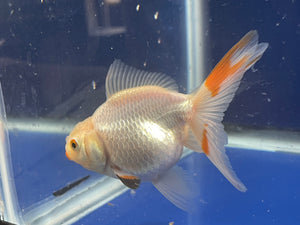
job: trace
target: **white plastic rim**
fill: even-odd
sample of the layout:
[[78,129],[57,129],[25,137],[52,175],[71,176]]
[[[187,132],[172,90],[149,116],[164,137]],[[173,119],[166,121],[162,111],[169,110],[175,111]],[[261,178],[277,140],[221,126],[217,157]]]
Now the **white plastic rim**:
[[0,147],[0,212],[4,220],[13,223],[18,224],[22,224],[22,219],[17,199],[17,197],[13,175],[12,164],[10,150],[9,138],[6,123],[6,117],[5,108],[2,90],[1,83],[0,84],[0,140],[1,138]]

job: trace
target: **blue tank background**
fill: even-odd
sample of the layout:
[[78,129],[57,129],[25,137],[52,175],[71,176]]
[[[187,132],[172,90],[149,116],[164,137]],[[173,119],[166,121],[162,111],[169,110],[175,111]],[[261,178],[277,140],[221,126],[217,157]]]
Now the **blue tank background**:
[[[108,37],[89,37],[85,14],[84,1],[79,0],[43,1],[5,0],[0,2],[0,44],[0,73],[8,119],[48,118],[61,121],[81,120],[92,113],[105,99],[104,82],[109,65],[117,58],[132,66],[152,71],[163,72],[175,78],[184,93],[187,79],[186,66],[187,53],[185,51],[186,40],[185,9],[184,1],[152,0],[145,1],[135,0],[126,0],[112,7],[110,16],[112,25],[122,25],[127,27],[128,32]],[[204,60],[207,74],[228,50],[246,33],[252,29],[257,29],[260,37],[260,41],[269,42],[269,47],[260,61],[245,75],[237,94],[225,115],[224,123],[257,128],[270,128],[300,131],[300,67],[300,0],[270,0],[210,1],[206,0],[203,15],[206,19],[204,30],[204,44],[207,56]],[[299,209],[299,182],[297,178],[299,169],[299,156],[292,154],[279,154],[242,150],[233,154],[234,150],[229,149],[229,157],[235,170],[248,189],[247,193],[243,194],[234,189],[203,155],[195,154],[179,163],[188,169],[190,164],[195,166],[195,174],[205,170],[204,177],[197,178],[203,187],[203,203],[198,215],[190,216],[176,208],[159,194],[151,184],[144,184],[135,196],[129,192],[112,201],[113,206],[106,205],[75,224],[149,224],[167,224],[173,221],[177,224],[197,224],[199,220],[206,224],[293,224],[300,219],[297,209]],[[71,181],[94,174],[67,160],[64,153],[65,134],[43,134],[12,131],[10,135],[15,178],[21,209],[26,208],[38,201],[42,200]],[[100,17],[103,7],[103,1],[94,1]],[[159,12],[158,19],[154,19],[155,12]],[[97,88],[93,89],[93,80]],[[135,10],[140,3],[140,10]]]
[[[1,37],[5,42],[0,49],[0,54],[3,58],[0,69],[6,103],[8,114],[12,117],[52,117],[65,118],[69,116],[80,120],[91,114],[98,105],[105,100],[105,96],[92,96],[93,104],[80,110],[81,102],[69,108],[67,104],[64,110],[51,114],[57,105],[62,104],[85,86],[90,85],[89,93],[93,91],[90,84],[94,79],[99,87],[103,85],[108,67],[116,57],[131,65],[148,70],[165,72],[176,79],[184,91],[186,80],[186,56],[185,47],[186,39],[184,1],[148,1],[142,2],[135,0],[122,1],[120,5],[111,8],[111,23],[124,25],[128,28],[126,33],[109,37],[88,37],[84,6],[84,1],[43,1],[45,2],[20,1],[1,1],[0,17],[2,21],[0,25]],[[225,122],[251,126],[300,129],[300,116],[299,103],[294,99],[299,99],[300,93],[298,87],[300,83],[298,63],[300,59],[299,46],[299,18],[300,1],[252,1],[242,0],[237,3],[233,1],[207,1],[204,16],[207,20],[205,30],[205,46],[208,52],[204,62],[207,67],[206,75],[226,52],[247,32],[252,29],[258,29],[260,40],[269,42],[270,46],[261,60],[254,68],[259,69],[254,73],[248,72],[243,81],[239,92],[226,114]],[[103,1],[97,1],[97,9],[101,11]],[[91,102],[91,96],[80,100]],[[93,69],[92,66],[101,66],[102,70]],[[158,19],[154,19],[155,12],[159,12]],[[140,3],[140,11],[135,9]],[[44,66],[50,64],[56,68]],[[16,61],[12,63],[7,57]],[[148,63],[144,68],[144,62]]]

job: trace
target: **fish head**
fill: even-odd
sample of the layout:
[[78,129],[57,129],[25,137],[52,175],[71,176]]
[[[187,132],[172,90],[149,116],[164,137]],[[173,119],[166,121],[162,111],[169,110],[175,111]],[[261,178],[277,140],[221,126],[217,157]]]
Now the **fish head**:
[[66,138],[65,152],[66,156],[69,160],[73,161],[90,170],[105,174],[104,170],[105,171],[107,159],[104,149],[104,146],[101,138],[97,131],[94,128],[91,117],[90,117],[85,120],[77,124],[71,132]]

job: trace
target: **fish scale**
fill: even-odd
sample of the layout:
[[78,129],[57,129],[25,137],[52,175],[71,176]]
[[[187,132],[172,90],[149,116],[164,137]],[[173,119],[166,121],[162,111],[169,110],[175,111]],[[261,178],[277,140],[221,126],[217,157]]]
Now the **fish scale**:
[[[187,109],[183,109],[181,104],[186,100],[185,96],[179,93],[171,92],[167,92],[163,89],[158,87],[145,87],[142,89],[130,90],[129,93],[122,92],[112,97],[95,112],[93,116],[95,126],[100,134],[108,138],[103,138],[112,164],[117,166],[127,173],[140,176],[152,174],[161,169],[166,169],[173,165],[180,157],[182,150],[182,139],[185,113]],[[162,133],[170,133],[171,137],[164,139],[155,136],[155,130],[157,127],[163,131]],[[153,124],[154,127],[148,127],[144,124]],[[117,125],[125,121],[125,125],[119,126]],[[124,95],[126,95],[126,101],[122,101]],[[114,110],[110,109],[114,106]],[[172,130],[168,129],[172,126]]]

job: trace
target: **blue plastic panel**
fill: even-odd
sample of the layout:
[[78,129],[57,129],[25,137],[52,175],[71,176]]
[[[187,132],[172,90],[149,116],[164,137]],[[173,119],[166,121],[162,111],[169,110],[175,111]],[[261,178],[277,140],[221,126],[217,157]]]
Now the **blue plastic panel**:
[[51,197],[52,193],[64,187],[70,183],[86,176],[94,173],[83,168],[79,165],[68,160],[65,155],[64,147],[66,134],[41,133],[35,132],[14,131],[10,133],[11,149],[13,149],[12,154],[13,165],[15,177],[15,182],[20,206],[23,210],[35,203],[39,202],[48,197]]
[[201,192],[201,199],[199,199],[199,211],[195,214],[188,214],[175,207],[158,192],[151,183],[144,184],[133,194],[129,191],[116,199],[109,204],[100,208],[76,223],[77,225],[97,223],[105,225],[113,225],[117,224],[130,225],[164,225],[173,222],[177,225],[196,225],[201,224],[218,225],[222,224],[241,225],[250,225],[254,224],[261,225],[295,225],[300,219],[299,211],[300,205],[300,182],[297,178],[300,168],[300,155],[281,153],[276,153],[239,149],[228,149],[228,154],[234,168],[238,175],[248,188],[247,192],[243,193],[236,190],[220,173],[209,161],[204,154],[193,153],[178,164],[194,173]]
[[[293,224],[300,219],[298,211],[300,204],[300,182],[297,176],[300,169],[300,154],[277,153],[240,149],[229,148],[227,151],[233,167],[236,172],[248,189],[247,193],[242,193],[236,190],[209,161],[204,154],[193,153],[178,163],[182,167],[195,175],[201,194],[199,201],[199,211],[195,215],[190,215],[177,208],[160,194],[151,183],[143,183],[135,193],[129,191],[77,222],[76,224],[92,224],[98,222],[105,225],[122,224],[166,224],[173,221],[177,224],[276,224]],[[65,134],[30,133],[16,132],[10,133],[11,141],[11,147],[15,150],[12,155],[17,191],[21,208],[25,209],[32,204],[42,200],[66,185],[87,175],[94,175],[94,173],[86,170],[74,163],[67,160],[64,154],[64,149],[60,148],[64,142]],[[25,149],[24,146],[31,146]]]

